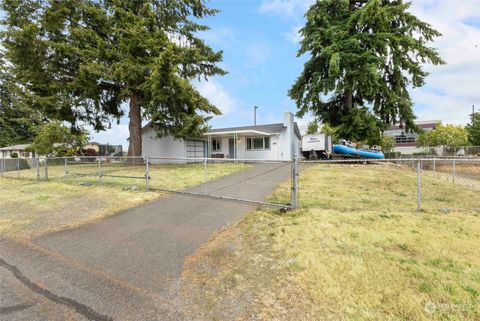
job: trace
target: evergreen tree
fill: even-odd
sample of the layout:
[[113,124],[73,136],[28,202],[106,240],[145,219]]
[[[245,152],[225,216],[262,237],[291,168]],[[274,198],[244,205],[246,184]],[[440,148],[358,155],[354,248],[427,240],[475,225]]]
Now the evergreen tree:
[[435,50],[426,44],[441,34],[426,23],[421,21],[408,11],[410,4],[400,0],[318,0],[306,13],[307,22],[301,30],[303,38],[298,55],[308,54],[312,57],[306,62],[303,71],[289,92],[290,97],[296,101],[300,117],[309,112],[324,122],[343,128],[339,131],[348,139],[358,139],[378,143],[381,135],[367,136],[373,133],[370,126],[376,126],[375,130],[379,131],[388,125],[399,122],[405,125],[407,130],[415,129],[411,98],[407,90],[409,86],[421,87],[427,74],[422,68],[422,63],[429,62],[435,64],[444,63]]
[[467,124],[466,129],[468,133],[469,137],[469,141],[471,145],[476,146],[480,146],[480,113],[475,113],[473,116],[471,123]]
[[3,53],[0,49],[0,147],[18,144],[24,144],[32,142],[35,135],[35,127],[42,123],[41,115],[37,112],[31,109],[27,103],[21,99],[21,89],[10,74],[7,61],[3,58]]
[[196,136],[205,131],[210,115],[221,113],[190,84],[190,80],[203,78],[226,73],[216,65],[222,60],[222,52],[215,52],[196,36],[197,32],[208,28],[195,22],[202,18],[216,14],[216,10],[207,8],[203,0],[64,0],[60,1],[14,0],[4,0],[1,5],[6,14],[4,23],[7,27],[2,36],[7,56],[14,66],[14,75],[23,84],[27,95],[31,98],[33,107],[41,111],[50,118],[70,122],[74,128],[82,122],[88,122],[97,130],[103,130],[125,113],[122,105],[128,103],[129,129],[129,155],[141,156],[141,121],[147,118],[159,135],[171,134],[176,137]]
[[317,134],[319,132],[319,128],[318,123],[316,120],[312,120],[312,121],[308,123],[306,134]]

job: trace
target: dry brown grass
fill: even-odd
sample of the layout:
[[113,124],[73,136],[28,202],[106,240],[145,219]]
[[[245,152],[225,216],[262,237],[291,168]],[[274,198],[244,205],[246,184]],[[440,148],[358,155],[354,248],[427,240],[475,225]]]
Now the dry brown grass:
[[[184,274],[185,295],[195,314],[206,320],[439,320],[480,320],[480,216],[477,212],[480,205],[480,199],[477,191],[428,175],[424,178],[422,191],[425,197],[421,214],[416,212],[414,173],[400,167],[345,166],[314,167],[301,174],[300,180],[302,209],[283,214],[270,210],[257,210],[236,225],[217,234],[187,262]],[[288,186],[284,185],[272,197],[279,200],[288,197]],[[448,215],[439,210],[446,207],[452,210]]]
[[20,238],[31,237],[54,231],[76,227],[80,225],[90,223],[120,211],[159,197],[161,193],[151,193],[124,191],[120,189],[114,189],[106,187],[90,186],[78,186],[54,182],[43,182],[9,179],[0,179],[0,187],[2,198],[0,209],[0,236]]

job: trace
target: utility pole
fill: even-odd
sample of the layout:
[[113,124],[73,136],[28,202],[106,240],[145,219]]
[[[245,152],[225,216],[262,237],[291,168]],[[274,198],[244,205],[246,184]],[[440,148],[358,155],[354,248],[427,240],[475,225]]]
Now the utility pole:
[[256,110],[260,107],[254,106],[254,107],[254,126],[256,126]]

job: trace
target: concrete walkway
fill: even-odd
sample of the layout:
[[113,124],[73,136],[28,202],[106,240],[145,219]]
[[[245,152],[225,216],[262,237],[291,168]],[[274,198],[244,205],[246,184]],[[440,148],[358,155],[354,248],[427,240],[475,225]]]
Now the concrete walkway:
[[[254,205],[203,197],[175,194],[136,207],[92,225],[48,235],[35,239],[30,243],[16,243],[6,240],[0,241],[0,320],[193,320],[179,298],[180,279],[185,258],[190,255],[217,230],[240,219],[244,215],[254,209]],[[191,189],[192,192],[205,187],[210,194],[261,201],[274,191],[278,184],[290,178],[290,164],[257,164],[246,170],[223,178],[209,184]]]

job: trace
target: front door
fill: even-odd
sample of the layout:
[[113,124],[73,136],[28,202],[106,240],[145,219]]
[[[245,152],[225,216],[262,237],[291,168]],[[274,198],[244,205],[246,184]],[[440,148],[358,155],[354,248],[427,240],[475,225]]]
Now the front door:
[[234,140],[235,139],[231,138],[229,140],[229,158],[236,158],[235,147]]

